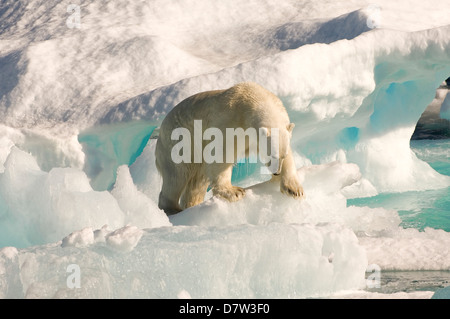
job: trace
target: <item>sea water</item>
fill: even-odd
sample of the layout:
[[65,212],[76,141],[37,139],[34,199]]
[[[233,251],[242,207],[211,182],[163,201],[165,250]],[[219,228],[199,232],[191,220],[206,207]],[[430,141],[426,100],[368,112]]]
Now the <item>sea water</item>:
[[[406,228],[415,228],[422,231],[427,227],[438,229],[442,229],[448,232],[450,231],[450,187],[433,190],[404,192],[400,193],[383,193],[376,196],[370,197],[351,199],[347,200],[347,205],[378,207],[397,210],[402,221],[400,226]],[[425,291],[437,291],[449,285],[450,279],[450,271],[383,271],[380,277],[381,281],[381,287],[367,290],[374,292],[390,294],[400,292]],[[415,153],[417,157],[425,161],[438,172],[445,175],[450,175],[450,140],[446,139],[444,140],[414,140],[410,142],[411,149]]]
[[[415,191],[396,193],[382,193],[376,196],[370,197],[350,199],[346,202],[350,206],[367,206],[373,208],[380,207],[397,210],[399,215],[402,220],[401,226],[405,228],[415,228],[422,230],[428,227],[450,231],[450,187],[440,189],[421,191]],[[450,175],[450,140],[415,140],[410,143],[412,149],[417,157],[425,161],[438,172],[444,175]]]

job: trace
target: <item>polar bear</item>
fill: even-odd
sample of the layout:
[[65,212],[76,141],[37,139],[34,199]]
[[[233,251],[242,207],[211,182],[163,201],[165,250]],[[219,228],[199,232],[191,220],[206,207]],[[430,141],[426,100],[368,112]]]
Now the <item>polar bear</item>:
[[[217,160],[212,162],[198,156],[198,150],[205,149],[212,139],[211,134],[205,140],[205,136],[214,128],[225,134],[230,128],[241,128],[246,131],[251,127],[267,136],[266,150],[269,144],[277,146],[275,158],[271,153],[272,158],[266,162],[266,166],[277,164],[272,172],[280,181],[280,191],[297,199],[303,197],[303,189],[299,182],[290,144],[294,124],[290,122],[286,109],[278,97],[258,84],[246,81],[224,90],[209,91],[196,94],[182,101],[169,112],[161,124],[155,152],[156,166],[162,178],[162,187],[159,197],[159,207],[169,215],[177,213],[189,207],[197,205],[203,201],[209,186],[215,196],[233,202],[242,198],[245,193],[244,189],[231,184],[232,167],[239,158],[250,156],[255,150],[260,153],[262,137],[258,135],[256,149],[248,135],[244,137],[245,141],[243,149],[237,150],[237,135],[220,144],[223,149],[215,150],[216,156],[226,152],[227,160]],[[180,134],[173,134],[180,131],[189,134],[181,156],[186,160],[173,159],[175,154],[180,151],[179,143]],[[278,143],[274,144],[272,131],[278,133]],[[194,139],[203,137],[200,143]],[[231,149],[232,156],[228,156]]]

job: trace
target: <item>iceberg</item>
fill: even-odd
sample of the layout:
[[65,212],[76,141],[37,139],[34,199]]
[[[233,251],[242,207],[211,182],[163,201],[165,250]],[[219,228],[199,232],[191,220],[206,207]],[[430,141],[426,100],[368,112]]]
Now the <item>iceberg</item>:
[[152,227],[170,224],[166,215],[158,209],[156,204],[136,189],[131,179],[128,167],[124,166],[119,169],[117,181],[112,191],[94,191],[90,185],[89,180],[83,171],[72,168],[54,168],[48,172],[42,171],[31,155],[13,147],[5,164],[5,171],[0,177],[0,214],[2,221],[0,228],[0,236],[2,245],[12,245],[16,247],[26,247],[32,245],[48,243],[57,241],[71,232],[88,226],[100,228],[106,224],[114,229],[133,222],[144,227]]
[[[356,236],[350,230],[330,225],[323,226],[271,224],[263,226],[240,225],[226,228],[166,227],[144,230],[129,226],[96,237],[91,228],[78,236],[87,238],[64,245],[47,245],[18,251],[4,247],[0,252],[2,264],[0,275],[2,297],[8,298],[176,298],[182,292],[186,292],[193,298],[296,298],[325,295],[333,291],[363,286],[366,259],[364,249],[358,245]],[[71,288],[67,281],[73,273],[66,269],[71,265],[79,265],[80,288]],[[281,231],[285,236],[278,236]],[[334,253],[332,261],[330,255]]]
[[[447,249],[450,235],[441,229],[402,229],[398,212],[392,209],[349,206],[346,199],[372,196],[386,192],[420,191],[450,187],[450,177],[437,172],[410,149],[410,139],[423,112],[433,102],[440,84],[450,75],[450,4],[439,1],[380,1],[368,6],[366,1],[217,1],[98,1],[73,7],[60,0],[13,1],[0,3],[0,269],[0,298],[275,298],[332,297],[349,290],[356,299],[366,287],[366,268],[375,263],[383,270],[449,270]],[[156,206],[161,182],[154,163],[154,148],[159,126],[166,114],[181,100],[200,91],[226,88],[243,81],[255,81],[279,96],[296,126],[292,140],[298,174],[307,196],[301,202],[282,196],[273,181],[246,162],[236,166],[233,181],[247,189],[247,196],[237,203],[226,203],[208,194],[203,203],[169,218]],[[440,107],[440,118],[448,119],[449,94]]]

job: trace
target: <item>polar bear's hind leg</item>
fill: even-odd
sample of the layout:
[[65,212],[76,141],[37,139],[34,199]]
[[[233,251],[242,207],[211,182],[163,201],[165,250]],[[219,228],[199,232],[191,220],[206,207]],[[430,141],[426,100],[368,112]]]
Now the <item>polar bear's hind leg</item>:
[[206,194],[209,183],[208,179],[202,174],[194,174],[189,180],[187,184],[181,197],[180,203],[181,209],[185,209],[189,207],[195,206],[203,202]]

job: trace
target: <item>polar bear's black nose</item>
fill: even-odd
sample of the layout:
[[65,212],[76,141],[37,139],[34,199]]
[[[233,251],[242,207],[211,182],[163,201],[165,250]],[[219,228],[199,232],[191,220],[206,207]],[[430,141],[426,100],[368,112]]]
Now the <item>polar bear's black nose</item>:
[[274,176],[277,176],[281,174],[277,172],[278,173],[273,173]]

